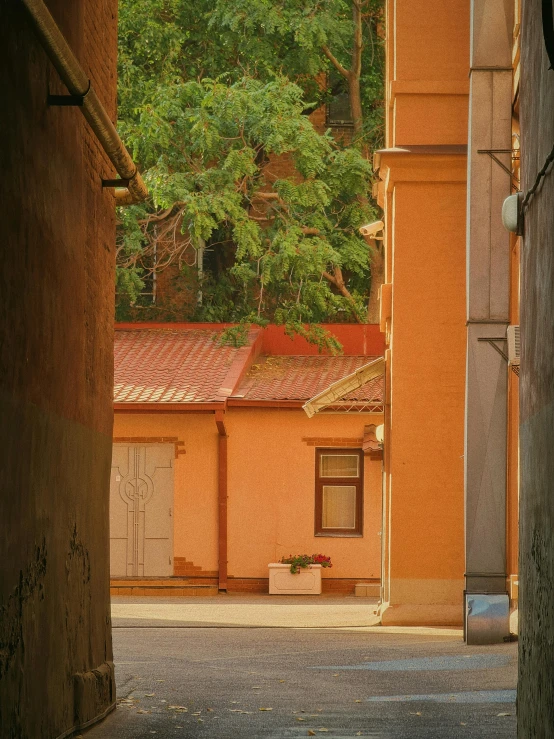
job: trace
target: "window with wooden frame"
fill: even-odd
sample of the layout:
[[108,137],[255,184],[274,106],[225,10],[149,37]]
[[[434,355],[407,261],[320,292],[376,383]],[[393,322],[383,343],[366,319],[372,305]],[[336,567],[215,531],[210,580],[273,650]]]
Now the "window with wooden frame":
[[363,533],[363,451],[359,449],[316,449],[315,502],[315,536],[347,536],[360,537]]

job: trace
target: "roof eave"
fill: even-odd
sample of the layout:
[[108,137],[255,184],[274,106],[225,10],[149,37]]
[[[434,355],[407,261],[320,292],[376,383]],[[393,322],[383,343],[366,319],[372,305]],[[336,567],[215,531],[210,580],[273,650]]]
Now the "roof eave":
[[381,357],[361,367],[353,373],[333,383],[327,388],[309,400],[302,406],[309,418],[313,417],[317,412],[339,400],[349,393],[359,388],[366,383],[383,375],[385,370],[385,359]]
[[114,412],[149,413],[157,413],[164,412],[173,413],[177,412],[184,413],[197,413],[214,412],[225,408],[225,402],[220,401],[214,402],[192,402],[188,403],[184,402],[179,403],[165,402],[114,402],[113,406]]
[[253,399],[232,397],[228,399],[227,404],[230,407],[250,407],[273,408],[292,408],[301,409],[303,406],[304,400],[276,399]]

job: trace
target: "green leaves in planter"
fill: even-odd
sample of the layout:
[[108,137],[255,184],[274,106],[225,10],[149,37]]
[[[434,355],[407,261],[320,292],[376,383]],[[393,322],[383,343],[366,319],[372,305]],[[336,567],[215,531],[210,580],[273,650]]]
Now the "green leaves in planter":
[[325,568],[329,568],[332,567],[331,558],[321,554],[314,554],[310,555],[304,554],[302,555],[290,555],[287,557],[283,557],[280,561],[281,564],[290,564],[290,573],[295,574],[300,573],[300,568],[307,568],[311,565],[318,564]]

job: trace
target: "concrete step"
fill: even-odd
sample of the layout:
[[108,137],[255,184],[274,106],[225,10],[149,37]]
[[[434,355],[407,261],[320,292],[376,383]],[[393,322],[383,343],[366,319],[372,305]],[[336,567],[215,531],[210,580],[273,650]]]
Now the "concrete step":
[[360,597],[370,597],[374,598],[380,596],[380,584],[361,583],[355,585],[354,595]]

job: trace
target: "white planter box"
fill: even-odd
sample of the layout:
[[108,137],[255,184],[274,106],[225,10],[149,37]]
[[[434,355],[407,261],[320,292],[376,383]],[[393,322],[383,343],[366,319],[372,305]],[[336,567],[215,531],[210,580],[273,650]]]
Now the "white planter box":
[[295,574],[290,573],[290,564],[271,563],[268,565],[269,571],[269,594],[274,594],[291,595],[295,594],[304,595],[317,595],[321,594],[321,572],[322,566],[318,564],[309,566],[306,568],[300,568],[299,572]]

